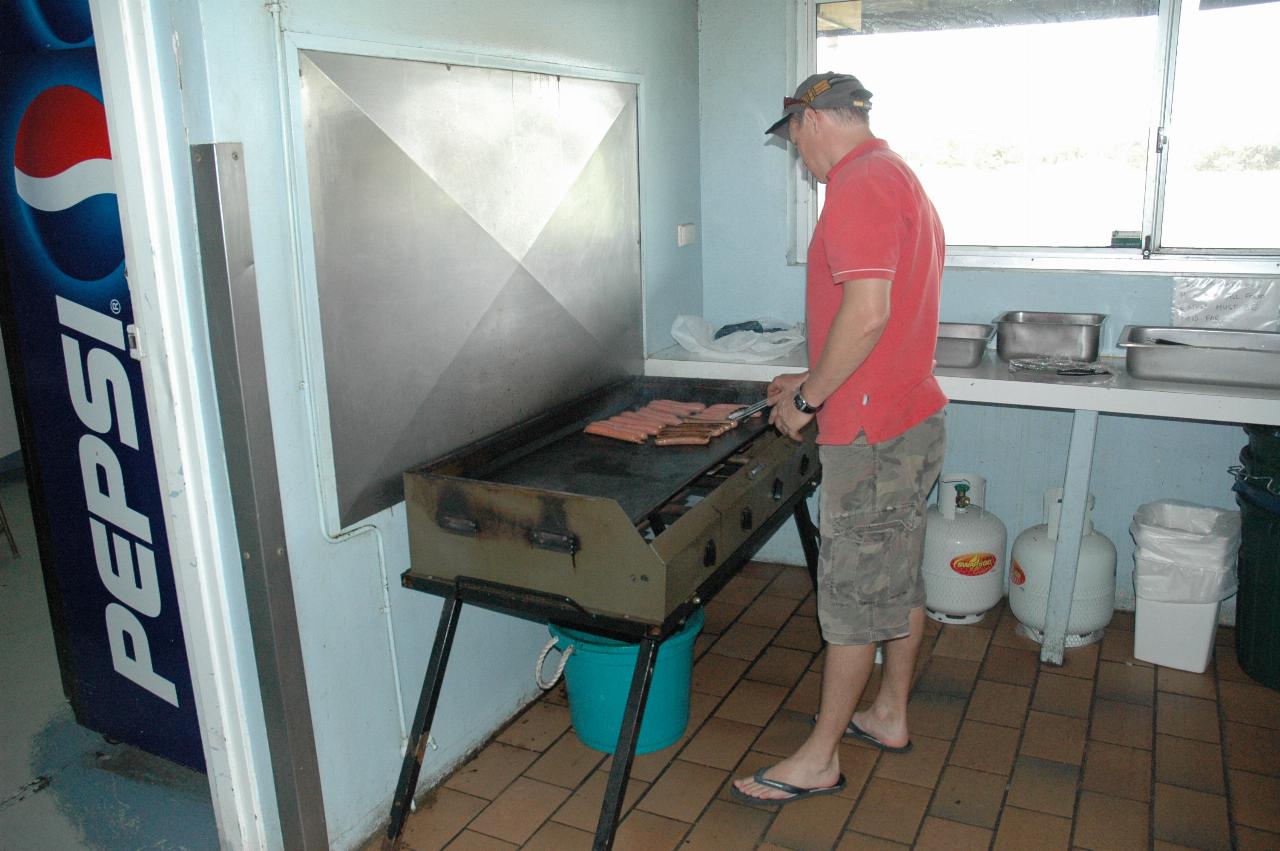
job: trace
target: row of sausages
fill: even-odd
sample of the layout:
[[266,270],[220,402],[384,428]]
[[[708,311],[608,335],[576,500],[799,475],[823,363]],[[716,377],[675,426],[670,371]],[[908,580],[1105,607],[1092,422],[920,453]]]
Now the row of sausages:
[[583,431],[587,433],[642,445],[652,436],[656,445],[706,445],[712,439],[735,427],[737,422],[727,419],[728,414],[744,406],[734,403],[725,403],[708,406],[701,403],[659,399],[634,410],[626,410],[606,419],[590,423]]

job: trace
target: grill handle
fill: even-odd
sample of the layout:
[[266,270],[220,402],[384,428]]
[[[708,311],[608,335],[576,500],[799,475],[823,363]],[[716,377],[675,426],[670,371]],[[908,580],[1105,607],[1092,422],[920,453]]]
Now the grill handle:
[[472,537],[478,536],[479,526],[475,520],[467,517],[451,514],[442,514],[437,516],[437,522],[440,528],[447,532]]
[[540,601],[544,604],[561,609],[570,609],[589,618],[595,618],[590,612],[572,598],[543,591],[520,587],[469,576],[457,576],[454,581],[458,589],[464,592],[468,589],[483,592],[489,595],[505,597],[518,602],[528,610],[532,610],[531,602]]
[[580,550],[580,543],[578,537],[570,532],[562,532],[539,529],[530,529],[528,536],[530,543],[537,548],[573,555]]

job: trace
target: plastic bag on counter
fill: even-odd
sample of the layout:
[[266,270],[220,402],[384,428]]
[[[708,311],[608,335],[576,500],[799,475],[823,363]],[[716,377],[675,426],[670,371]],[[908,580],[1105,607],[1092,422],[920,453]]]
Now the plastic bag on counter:
[[1237,591],[1236,557],[1241,541],[1241,518],[1239,512],[1198,505],[1178,500],[1164,500],[1142,505],[1135,514],[1130,530],[1136,544],[1134,581],[1137,597],[1162,602],[1197,603],[1216,602],[1232,595]]
[[1174,280],[1174,295],[1172,309],[1172,324],[1178,326],[1219,327],[1246,330],[1280,331],[1280,279],[1258,277],[1250,278],[1188,277],[1176,276]]
[[1105,384],[1115,379],[1111,368],[1100,362],[1089,362],[1060,357],[1043,356],[1010,359],[1009,370],[1011,377],[1020,380],[1025,380],[1069,384]]
[[751,363],[764,363],[786,356],[805,343],[804,324],[789,326],[776,320],[763,318],[739,324],[753,328],[758,324],[762,330],[737,330],[716,338],[716,332],[708,322],[700,317],[682,314],[674,320],[671,331],[673,338],[685,350],[711,359]]

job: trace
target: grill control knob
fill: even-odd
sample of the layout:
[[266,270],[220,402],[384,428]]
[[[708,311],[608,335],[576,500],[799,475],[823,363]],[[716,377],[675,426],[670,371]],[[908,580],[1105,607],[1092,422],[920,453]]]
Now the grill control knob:
[[754,525],[753,513],[751,507],[747,506],[742,509],[740,520],[740,525],[742,530],[748,531],[752,529]]
[[799,464],[799,469],[801,476],[804,476],[808,471],[810,464],[810,457],[806,454],[801,456]]
[[703,560],[704,566],[710,567],[717,562],[717,548],[714,540],[708,540],[704,548],[704,553]]
[[781,479],[775,479],[773,483],[771,495],[774,501],[780,501],[783,497],[784,486]]

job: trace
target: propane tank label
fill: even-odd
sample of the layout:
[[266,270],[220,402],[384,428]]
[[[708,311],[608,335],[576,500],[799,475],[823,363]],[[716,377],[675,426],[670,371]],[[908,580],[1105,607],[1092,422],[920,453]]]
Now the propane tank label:
[[953,558],[950,563],[952,570],[964,576],[978,576],[988,573],[995,567],[997,560],[996,555],[989,553],[968,553]]
[[1026,583],[1026,575],[1019,563],[1015,560],[1012,564],[1010,574],[1010,581],[1013,585],[1020,586]]

